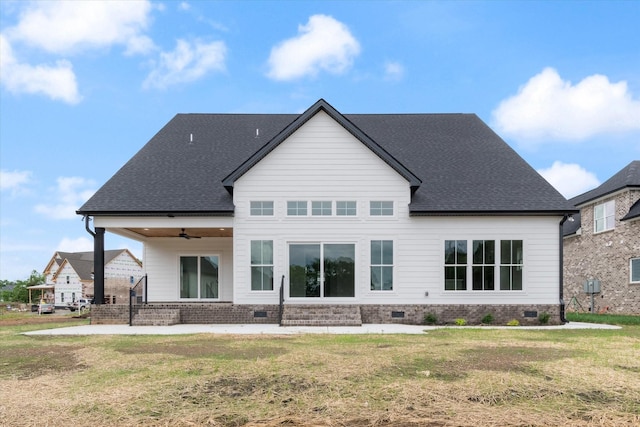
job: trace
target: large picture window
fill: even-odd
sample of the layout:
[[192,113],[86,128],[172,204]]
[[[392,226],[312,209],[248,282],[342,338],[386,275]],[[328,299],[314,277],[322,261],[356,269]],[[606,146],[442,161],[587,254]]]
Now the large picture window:
[[473,291],[481,290],[495,290],[495,241],[489,240],[474,240],[473,245],[472,285]]
[[273,290],[273,241],[269,240],[255,240],[251,242],[251,291],[260,291]]
[[614,229],[615,225],[615,200],[610,200],[610,201],[594,206],[594,230],[596,233]]
[[215,255],[210,256],[180,256],[180,298],[187,299],[217,299],[219,296],[219,257]]
[[445,290],[467,290],[467,240],[446,240],[444,256],[445,260]]
[[376,240],[371,242],[371,290],[393,290],[393,241],[389,240]]
[[501,253],[500,258],[500,290],[523,290],[523,266],[524,262],[523,255],[523,240],[502,240],[500,244],[500,249]]

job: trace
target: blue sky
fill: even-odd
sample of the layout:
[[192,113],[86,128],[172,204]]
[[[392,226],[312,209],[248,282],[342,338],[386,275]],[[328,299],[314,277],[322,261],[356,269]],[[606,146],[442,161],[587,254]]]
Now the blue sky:
[[[278,1],[106,1],[1,1],[0,9],[0,279],[26,279],[33,269],[42,272],[54,251],[92,251],[93,242],[76,210],[134,154],[177,113],[298,113],[322,97],[343,113],[476,113],[568,198],[597,186],[640,155],[640,2],[636,1],[446,1]],[[141,257],[141,244],[108,234],[106,249],[128,248]]]

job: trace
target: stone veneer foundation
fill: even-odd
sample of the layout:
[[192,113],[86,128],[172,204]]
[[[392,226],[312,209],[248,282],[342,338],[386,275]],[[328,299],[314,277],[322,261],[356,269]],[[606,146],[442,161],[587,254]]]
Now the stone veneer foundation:
[[[362,323],[377,324],[399,323],[404,324],[424,324],[425,314],[433,314],[437,319],[437,324],[453,324],[457,318],[464,318],[469,325],[480,324],[483,317],[490,313],[493,317],[492,325],[504,325],[515,318],[522,325],[539,325],[538,315],[546,312],[550,315],[548,325],[561,324],[559,305],[364,305],[360,305]],[[230,303],[151,303],[134,306],[134,313],[138,310],[180,309],[180,323],[185,324],[278,324],[279,305],[237,305]],[[91,324],[129,324],[129,305],[93,305],[91,313]]]

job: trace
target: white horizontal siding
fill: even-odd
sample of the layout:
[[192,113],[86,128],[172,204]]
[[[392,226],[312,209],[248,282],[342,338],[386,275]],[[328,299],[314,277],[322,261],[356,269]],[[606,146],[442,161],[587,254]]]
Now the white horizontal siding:
[[[354,243],[356,248],[356,296],[343,302],[370,304],[413,304],[423,302],[427,304],[552,304],[558,302],[559,267],[558,262],[558,225],[560,217],[409,217],[410,190],[406,180],[324,113],[319,113],[244,175],[236,181],[234,189],[235,216],[234,221],[234,294],[236,303],[277,303],[280,279],[284,274],[288,286],[288,246],[293,242]],[[525,255],[525,290],[517,292],[485,291],[444,292],[444,240],[465,239],[506,240],[523,240]],[[274,240],[274,290],[270,292],[251,292],[250,287],[250,240]],[[394,290],[389,292],[370,291],[370,240],[394,240]],[[307,200],[309,214],[312,200],[353,200],[357,202],[358,217],[287,217],[286,201]],[[392,200],[396,214],[392,217],[369,217],[370,200]],[[254,200],[274,201],[274,217],[249,217],[249,203]],[[336,299],[310,299],[304,303],[339,303]]]
[[231,301],[233,297],[233,254],[231,238],[204,238],[198,239],[164,238],[148,239],[145,245],[144,265],[147,272],[148,288],[148,302],[167,302],[179,300],[179,257],[183,255],[218,255],[220,260],[219,273],[219,301]]

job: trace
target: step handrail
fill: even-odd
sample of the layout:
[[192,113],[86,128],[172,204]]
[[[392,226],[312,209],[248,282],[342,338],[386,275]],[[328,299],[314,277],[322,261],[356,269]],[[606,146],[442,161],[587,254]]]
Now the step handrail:
[[284,280],[285,276],[283,275],[282,275],[280,288],[279,293],[279,313],[278,318],[279,322],[279,326],[282,326],[283,311],[284,299]]

